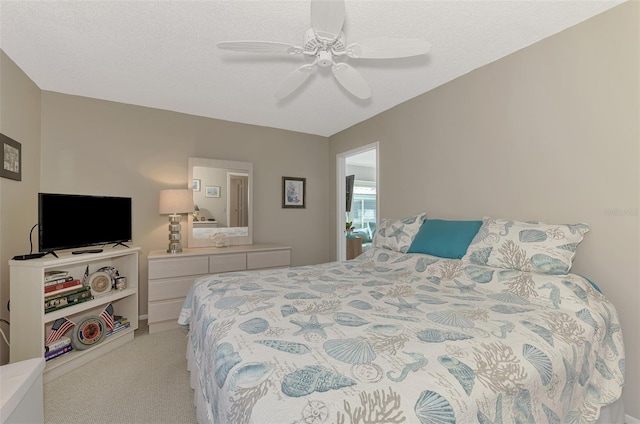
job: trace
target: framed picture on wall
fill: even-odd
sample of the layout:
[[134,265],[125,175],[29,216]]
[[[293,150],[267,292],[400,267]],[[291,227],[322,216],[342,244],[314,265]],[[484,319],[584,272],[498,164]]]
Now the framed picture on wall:
[[205,197],[212,197],[216,198],[220,197],[220,186],[206,186],[205,189]]
[[21,181],[22,159],[21,152],[21,144],[7,136],[0,134],[0,143],[2,144],[3,158],[3,165],[0,171],[0,176],[6,178]]
[[201,191],[201,180],[199,179],[193,179],[193,183],[192,185],[193,191],[197,191],[197,192]]
[[305,208],[306,206],[305,198],[306,194],[306,178],[286,177],[282,177],[282,208]]

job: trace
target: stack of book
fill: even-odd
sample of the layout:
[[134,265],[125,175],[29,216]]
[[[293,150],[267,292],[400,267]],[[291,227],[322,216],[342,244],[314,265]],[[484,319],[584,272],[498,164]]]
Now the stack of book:
[[69,276],[55,279],[49,281],[45,281],[44,288],[44,296],[51,296],[63,293],[65,290],[70,291],[78,288],[82,286],[80,280],[75,279],[72,277]]
[[93,299],[90,287],[79,284],[74,284],[74,285],[57,290],[49,291],[51,292],[45,292],[44,303],[44,313],[55,311],[81,302],[85,302]]
[[44,279],[44,307],[45,313],[57,310],[81,302],[94,299],[92,298],[90,288],[83,286],[81,282],[69,275],[69,271],[55,270],[45,272]]
[[63,337],[45,346],[45,360],[48,361],[69,352],[73,349],[71,343],[70,337]]
[[47,283],[51,283],[55,282],[59,280],[63,280],[69,277],[69,273],[68,271],[58,270],[54,270],[50,271],[46,271],[44,275],[45,286]]
[[109,335],[119,332],[131,326],[130,321],[126,318],[122,316],[115,315],[114,318],[114,326],[113,330],[109,330],[107,331],[106,336],[111,336]]

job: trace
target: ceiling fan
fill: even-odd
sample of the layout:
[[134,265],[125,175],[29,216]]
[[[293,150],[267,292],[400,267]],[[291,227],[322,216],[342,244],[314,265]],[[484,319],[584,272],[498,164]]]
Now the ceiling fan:
[[403,38],[378,38],[347,44],[345,34],[341,31],[344,23],[345,7],[344,0],[311,0],[311,28],[305,32],[303,47],[285,43],[265,41],[231,41],[218,43],[217,48],[247,53],[270,53],[288,55],[302,55],[314,58],[313,62],[302,65],[287,76],[276,92],[276,98],[284,98],[301,86],[318,67],[331,67],[332,72],[337,81],[349,92],[357,98],[366,99],[371,98],[371,89],[367,82],[359,72],[347,63],[336,60],[341,58],[360,59],[392,59],[409,57],[427,54],[432,46],[426,41],[421,39]]

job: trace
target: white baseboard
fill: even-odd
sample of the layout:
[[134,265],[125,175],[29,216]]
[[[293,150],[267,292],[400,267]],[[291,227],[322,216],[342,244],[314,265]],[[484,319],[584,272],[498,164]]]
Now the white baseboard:
[[146,314],[144,315],[139,315],[139,321],[142,320],[146,320],[148,319],[148,315]]
[[640,420],[631,416],[627,414],[626,416],[625,414],[625,424],[640,424]]

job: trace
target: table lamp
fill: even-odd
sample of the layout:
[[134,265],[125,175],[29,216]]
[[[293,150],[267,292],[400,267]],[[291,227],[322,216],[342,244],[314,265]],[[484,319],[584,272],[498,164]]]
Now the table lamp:
[[169,214],[169,245],[167,251],[169,253],[178,253],[182,252],[181,241],[181,223],[180,225],[181,218],[180,214],[194,212],[193,194],[191,189],[170,189],[168,190],[161,190],[159,202],[159,214],[164,215]]

